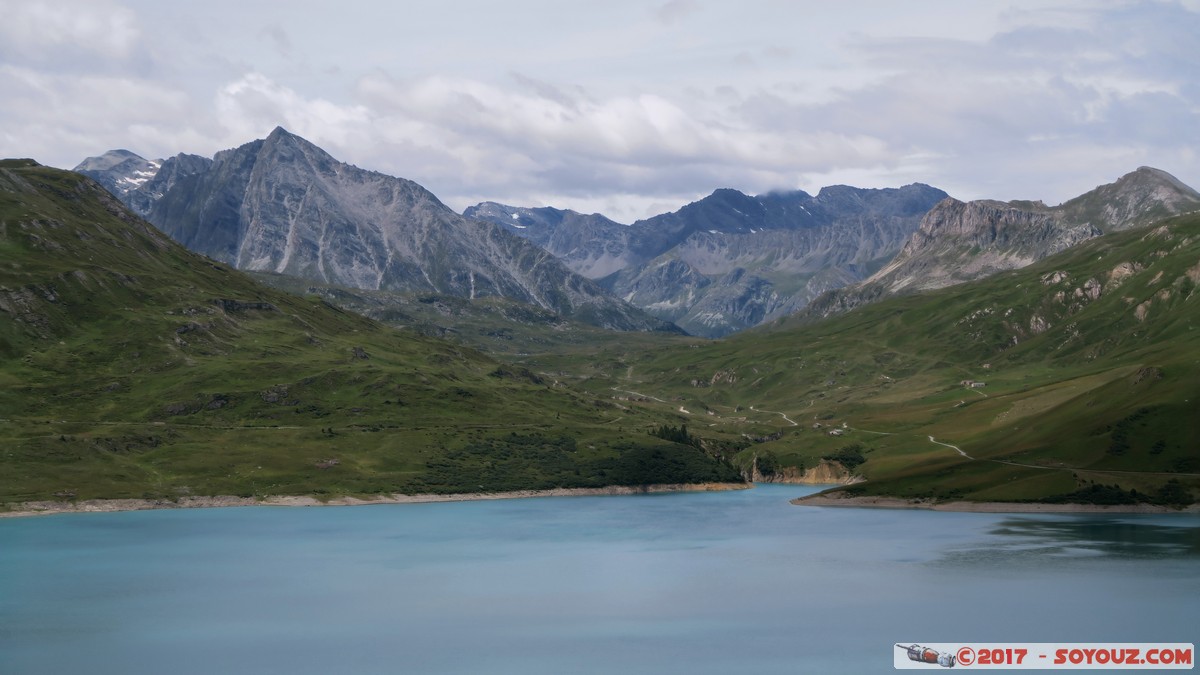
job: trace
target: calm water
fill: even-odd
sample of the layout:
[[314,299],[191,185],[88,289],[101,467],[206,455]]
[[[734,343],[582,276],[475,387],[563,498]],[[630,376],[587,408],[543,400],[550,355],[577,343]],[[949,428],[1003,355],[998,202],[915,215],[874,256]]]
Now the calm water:
[[0,520],[0,673],[784,673],[891,673],[893,642],[1151,642],[1200,642],[1200,518],[1192,516],[1025,516],[795,507],[786,500],[814,490],[795,486],[762,486],[742,492],[303,509],[268,507],[75,515]]

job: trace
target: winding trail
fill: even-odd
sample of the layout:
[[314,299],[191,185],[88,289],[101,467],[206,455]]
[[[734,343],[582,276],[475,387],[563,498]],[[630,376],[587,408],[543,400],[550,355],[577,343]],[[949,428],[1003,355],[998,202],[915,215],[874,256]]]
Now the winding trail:
[[936,441],[931,434],[928,438],[930,442],[942,446],[952,448],[965,458],[975,461],[985,461],[995,463],[1028,468],[1043,470],[1079,471],[1081,469],[1075,469],[1067,467],[1055,467],[1043,466],[1021,463],[995,459],[990,459],[978,460],[968,454],[959,447],[951,444]]
[[[928,439],[931,443],[952,449],[965,458],[972,461],[983,461],[1019,467],[1041,470],[1079,472],[1146,475],[1185,476],[1194,477],[1200,474],[1191,473],[1147,472],[1090,469],[1082,468],[1045,466],[995,459],[979,459],[972,456],[956,445],[939,441],[932,435],[927,435]],[[783,412],[760,409],[749,405],[750,410],[757,412],[779,415],[792,426],[796,427],[801,426]],[[662,399],[633,391],[612,387],[611,390],[663,403],[669,403]],[[894,432],[885,432],[862,429],[846,426],[846,430],[885,436],[894,435]],[[971,391],[988,399],[987,394],[972,387]],[[678,410],[683,413],[692,414],[681,405]],[[955,407],[964,405],[965,401],[960,401]],[[808,407],[812,407],[814,402],[810,399]],[[739,421],[745,421],[744,417]]]
[[764,410],[760,409],[756,409],[753,405],[748,408],[757,412],[761,412],[780,415],[783,419],[793,426],[801,426],[791,419],[785,414],[781,412]]
[[975,458],[969,455],[959,447],[954,445],[937,441],[935,439],[932,435],[928,435],[929,442],[939,445],[951,448],[958,452],[962,456],[968,459],[974,460]]
[[622,390],[612,386],[611,390],[623,393],[625,393],[644,398],[652,400],[663,403],[669,403],[662,399],[655,397],[632,391],[626,390]]
[[995,459],[988,459],[978,460],[967,453],[957,446],[937,441],[933,436],[928,436],[930,442],[946,447],[952,448],[965,458],[975,461],[984,461],[1012,466],[1042,470],[1114,474],[1151,475],[1166,476],[1196,476],[1200,474],[1196,474],[1168,472],[1154,472],[1111,470],[1064,467],[1045,466]]
[[931,434],[927,439],[932,443],[953,449],[965,458],[975,461],[984,461],[1014,466],[1045,470],[1077,471],[1078,470],[1065,467],[1053,467],[1034,465],[994,459],[990,459],[978,460],[964,451],[958,446],[937,441]]
[[892,432],[884,432],[869,430],[862,429],[851,427],[846,427],[846,429],[853,431],[864,433],[874,434],[879,435],[896,435]]

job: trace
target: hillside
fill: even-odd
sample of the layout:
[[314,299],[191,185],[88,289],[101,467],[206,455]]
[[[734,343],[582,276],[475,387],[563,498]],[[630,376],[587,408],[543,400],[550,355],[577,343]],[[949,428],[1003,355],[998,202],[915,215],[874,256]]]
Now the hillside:
[[1190,500],[1200,486],[1200,278],[1200,216],[1190,215],[1093,239],[1018,271],[1006,271],[984,280],[884,300],[812,325],[786,320],[707,345],[642,354],[609,352],[579,366],[589,387],[631,390],[687,411],[693,427],[748,433],[760,440],[743,451],[739,460],[782,471],[790,466],[814,467],[824,458],[837,459],[870,481],[846,489],[855,493],[938,499],[1112,502],[1150,500],[1170,504]]
[[655,412],[625,409],[460,346],[388,328],[313,297],[294,296],[259,285],[227,265],[190,252],[129,211],[100,185],[79,175],[40,166],[30,160],[0,161],[0,476],[0,504],[34,500],[132,497],[171,500],[188,495],[317,495],[479,491],[738,479],[729,466],[694,448],[646,435],[669,418]]
[[1200,210],[1200,194],[1163,170],[1143,167],[1053,208],[1038,201],[1001,202],[982,199],[965,203],[948,198],[929,211],[895,257],[866,280],[824,294],[803,310],[803,319],[812,320],[832,316],[882,298],[916,291],[934,289],[983,278],[1007,270],[1018,269],[1102,234],[1143,226],[1173,215]]
[[249,272],[249,276],[259,283],[297,295],[318,297],[333,305],[365,316],[388,326],[442,339],[480,351],[502,360],[525,357],[531,354],[588,352],[614,345],[656,347],[675,343],[690,344],[697,339],[670,332],[632,332],[607,330],[579,321],[571,320],[551,311],[500,297],[467,298],[437,293],[408,293],[380,290],[368,290],[321,284],[295,277],[263,272]]

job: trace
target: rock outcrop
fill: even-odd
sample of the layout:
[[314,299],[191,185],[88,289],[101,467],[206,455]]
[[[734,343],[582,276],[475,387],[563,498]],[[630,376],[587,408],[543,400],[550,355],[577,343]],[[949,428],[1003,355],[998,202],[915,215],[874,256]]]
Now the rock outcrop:
[[802,321],[832,316],[888,296],[943,287],[987,277],[1002,271],[1018,269],[1107,232],[1127,229],[1200,208],[1200,194],[1163,171],[1144,167],[1054,208],[1035,201],[1000,202],[987,200],[964,202],[948,198],[930,210],[894,259],[866,280],[830,292],[815,300],[799,314]]

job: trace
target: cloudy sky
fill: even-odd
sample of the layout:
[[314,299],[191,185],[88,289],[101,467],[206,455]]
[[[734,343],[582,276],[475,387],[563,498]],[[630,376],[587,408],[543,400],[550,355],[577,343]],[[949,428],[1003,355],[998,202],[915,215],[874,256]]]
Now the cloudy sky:
[[946,0],[813,2],[797,0],[609,0],[605,2],[553,0],[266,1],[262,0],[0,0],[0,157],[27,157],[64,169],[111,148],[126,148],[151,159],[184,152],[206,155],[267,135],[278,124],[318,144],[340,160],[421,182],[456,210],[485,199],[520,205],[550,205],[606,214],[623,221],[673,209],[724,186],[752,193],[845,183],[869,188],[928,182],[960,198],[1034,198],[1056,204],[1143,165],[1157,166],[1200,188],[1200,1]]

